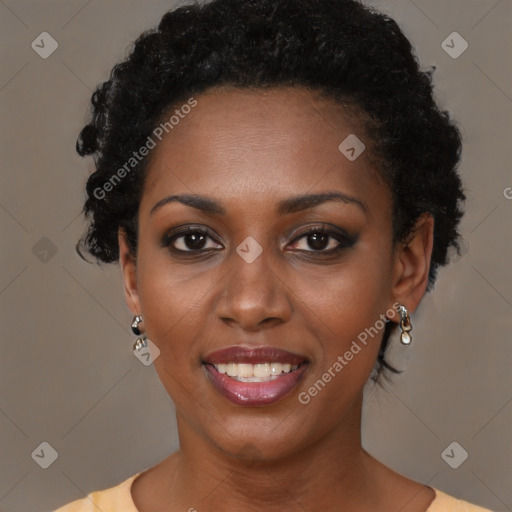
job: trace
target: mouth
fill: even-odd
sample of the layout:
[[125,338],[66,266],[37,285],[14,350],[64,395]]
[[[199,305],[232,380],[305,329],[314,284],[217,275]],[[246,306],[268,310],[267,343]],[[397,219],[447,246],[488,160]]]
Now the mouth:
[[269,405],[280,400],[290,393],[299,383],[307,369],[308,360],[303,356],[272,347],[247,348],[239,346],[234,346],[210,354],[204,358],[203,364],[207,377],[217,391],[230,401],[238,405],[253,406]]

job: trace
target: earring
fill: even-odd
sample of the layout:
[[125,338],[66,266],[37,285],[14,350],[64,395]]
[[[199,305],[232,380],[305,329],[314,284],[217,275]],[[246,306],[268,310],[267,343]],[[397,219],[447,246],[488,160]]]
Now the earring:
[[139,351],[147,346],[146,338],[144,333],[141,337],[141,331],[139,325],[143,320],[143,318],[140,314],[134,317],[131,326],[131,328],[134,335],[139,336],[136,341],[133,347],[133,351]]
[[412,326],[408,310],[401,304],[399,307],[399,312],[401,317],[399,325],[401,329],[400,340],[402,344],[406,345],[410,345],[412,341],[412,336],[408,333],[412,330]]
[[139,324],[142,322],[143,318],[141,315],[136,315],[138,316],[135,316],[132,322],[131,327],[132,331],[134,335],[138,336],[142,333],[141,332],[139,328]]

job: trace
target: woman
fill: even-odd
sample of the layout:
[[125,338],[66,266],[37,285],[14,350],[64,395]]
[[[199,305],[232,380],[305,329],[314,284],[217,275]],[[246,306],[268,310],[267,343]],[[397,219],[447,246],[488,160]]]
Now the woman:
[[63,507],[60,512],[95,510],[128,512],[266,510],[389,512],[484,511],[390,470],[361,447],[361,409],[365,383],[394,371],[384,358],[391,334],[397,329],[403,345],[412,343],[411,315],[435,280],[438,268],[447,263],[447,249],[458,246],[458,227],[464,195],[456,169],[461,151],[460,134],[449,117],[433,102],[431,74],[420,71],[410,44],[394,21],[351,0],[216,0],[207,4],[182,7],[165,15],[156,30],[141,35],[127,60],[114,67],[111,78],[94,93],[92,121],[79,134],[78,153],[94,156],[96,168],[88,181],[85,208],[90,227],[78,246],[102,262],[121,262],[127,304],[134,317],[135,349],[153,363],[176,408],[180,449],[159,463],[110,488]]

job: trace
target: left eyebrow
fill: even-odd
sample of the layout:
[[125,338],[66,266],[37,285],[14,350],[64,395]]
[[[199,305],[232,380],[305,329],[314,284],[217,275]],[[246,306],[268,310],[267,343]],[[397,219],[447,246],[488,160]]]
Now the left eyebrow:
[[328,191],[323,193],[300,195],[283,200],[278,203],[277,210],[278,214],[281,215],[293,213],[314,207],[325,202],[332,201],[336,201],[348,204],[353,204],[358,206],[366,213],[368,209],[365,203],[355,197],[336,191]]

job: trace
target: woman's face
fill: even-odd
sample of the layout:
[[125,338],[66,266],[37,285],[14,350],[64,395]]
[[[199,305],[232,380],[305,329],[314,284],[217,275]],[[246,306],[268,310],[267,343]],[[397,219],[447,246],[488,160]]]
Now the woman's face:
[[[428,235],[416,253],[392,246],[391,194],[369,164],[370,143],[360,125],[333,103],[302,89],[285,88],[257,91],[216,88],[196,97],[197,103],[153,149],[139,211],[139,240],[136,268],[121,235],[121,253],[128,303],[133,313],[143,315],[147,337],[161,350],[154,367],[176,406],[181,435],[186,428],[226,452],[236,454],[250,442],[264,458],[277,458],[307,447],[325,435],[348,426],[356,434],[361,393],[374,365],[382,336],[383,318],[397,300],[414,309],[426,285],[426,276],[421,277],[421,250],[428,261]],[[288,353],[260,352],[220,354],[216,360],[212,353],[230,347],[279,349]],[[354,161],[350,146],[341,151],[339,145],[352,134],[367,146]],[[165,199],[182,195],[205,198],[194,206],[185,201]],[[244,383],[232,377],[256,374],[265,382]],[[302,362],[295,372],[285,366],[295,355]],[[182,234],[186,227],[198,229],[207,234]],[[217,366],[223,363],[261,364],[261,366]],[[413,284],[423,290],[411,292]],[[269,380],[268,371],[278,377]]]

